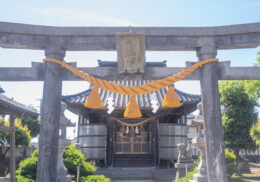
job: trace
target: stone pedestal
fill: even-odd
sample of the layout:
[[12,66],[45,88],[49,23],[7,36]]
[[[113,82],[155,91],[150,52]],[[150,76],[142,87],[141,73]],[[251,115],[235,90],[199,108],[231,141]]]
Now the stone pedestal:
[[175,168],[177,168],[176,179],[175,177],[176,181],[178,179],[186,176],[186,167],[187,169],[187,173],[191,168],[195,167],[195,165],[192,161],[190,153],[190,148],[188,147],[187,149],[183,142],[179,144],[177,144],[178,154],[178,160],[176,164],[175,163]]
[[57,182],[71,182],[71,178],[69,174],[68,176],[67,170],[63,162],[63,155],[67,147],[71,144],[70,140],[66,139],[59,139],[59,146],[58,155],[57,172]]
[[187,172],[191,171],[188,169],[190,169],[196,166],[196,164],[192,163],[176,163],[175,166],[175,168],[177,168],[176,176],[175,180],[176,180],[178,179],[186,176],[186,169],[187,167]]

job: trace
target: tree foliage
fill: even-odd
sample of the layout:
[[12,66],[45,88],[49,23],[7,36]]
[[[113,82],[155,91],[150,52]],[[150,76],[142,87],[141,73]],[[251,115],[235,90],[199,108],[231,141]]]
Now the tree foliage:
[[[29,146],[31,138],[30,131],[27,126],[22,124],[21,119],[17,118],[15,120],[15,142],[16,146]],[[2,144],[3,146],[4,142],[3,141],[7,140],[8,143],[10,143],[10,137],[9,133],[0,133],[0,144]],[[0,124],[1,125],[9,126],[10,121],[6,122],[2,121]]]
[[258,122],[251,127],[250,131],[250,135],[255,142],[257,146],[260,146],[260,119],[258,119]]
[[257,118],[257,114],[255,111],[256,101],[252,98],[250,98],[246,92],[244,82],[234,81],[226,81],[220,83],[220,100],[223,107],[223,128],[225,144],[226,147],[232,149],[235,153],[238,158],[239,150],[243,149],[247,149],[251,150],[255,148],[255,144],[251,137],[249,133],[251,126],[256,122]]
[[21,120],[23,125],[27,125],[29,130],[30,130],[31,137],[33,138],[35,137],[39,134],[40,130],[40,120],[38,119],[34,119],[29,116],[23,115],[21,118]]
[[245,90],[249,97],[254,100],[257,101],[260,97],[260,80],[243,80],[245,81],[240,81],[243,85],[244,83]]
[[235,173],[239,171],[239,165],[236,164],[236,155],[231,152],[230,152],[227,150],[225,150],[226,166],[227,170],[227,174],[230,176],[231,176]]
[[[27,126],[25,125],[23,126],[20,119],[16,119],[15,122],[15,142],[16,146],[29,146],[30,144],[31,137],[30,135],[30,131],[29,131]],[[10,144],[10,134],[8,133],[0,132],[0,175],[5,175],[5,172],[8,165],[9,161],[6,160],[6,155],[9,150],[9,148],[4,148],[5,143],[6,144]],[[5,121],[2,116],[1,119],[0,125],[10,126],[9,125],[9,121]]]
[[[243,80],[245,81],[240,81],[243,85],[244,83],[246,93],[248,94],[250,98],[255,100],[256,101],[260,99],[260,80]],[[257,59],[257,63],[253,66],[259,67],[257,66],[260,66],[260,51],[256,54],[258,55]]]
[[[255,80],[253,81],[246,81],[246,90],[248,90],[248,94],[254,97],[251,98],[253,98],[257,101],[259,101],[260,97],[260,80]],[[258,122],[252,126],[250,130],[250,134],[252,138],[255,142],[257,146],[260,146],[260,119],[258,119]],[[255,66],[260,66],[260,51],[258,51],[257,54],[258,55],[257,60],[257,64],[256,62]]]
[[[245,87],[246,91],[251,98],[256,100],[257,101],[260,97],[260,80],[246,80],[245,83]],[[258,67],[260,66],[260,51],[258,51],[257,54],[258,56],[256,60],[257,60],[257,64],[256,62],[255,66]]]

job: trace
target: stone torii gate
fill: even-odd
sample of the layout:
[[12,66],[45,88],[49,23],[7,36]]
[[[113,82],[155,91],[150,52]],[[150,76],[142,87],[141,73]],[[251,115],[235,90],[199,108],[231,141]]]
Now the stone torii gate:
[[[28,49],[44,50],[46,58],[52,58],[60,60],[64,59],[66,51],[116,51],[116,33],[121,32],[129,32],[129,27],[56,27],[40,26],[0,22],[0,47],[5,48]],[[217,54],[217,50],[223,49],[254,48],[260,45],[260,23],[247,24],[215,27],[189,27],[185,28],[177,27],[132,27],[133,32],[145,34],[145,46],[147,51],[196,51],[199,60],[205,60],[211,58],[215,58]],[[62,69],[60,66],[50,62],[44,63],[34,63],[31,68],[0,68],[0,81],[44,81],[42,119],[40,131],[39,147],[39,157],[37,173],[37,182],[54,182],[56,177],[59,123],[59,117],[61,96],[62,80],[81,80],[74,75]],[[230,67],[230,62],[209,63],[188,76],[185,80],[200,80],[202,96],[205,134],[208,182],[227,182],[224,152],[224,147],[218,87],[218,80],[227,80],[260,79],[260,68],[254,67]],[[78,68],[96,77],[108,80],[125,79],[145,79],[154,80],[163,78],[174,74],[185,69],[185,67],[180,68],[157,68],[147,67],[144,74],[126,75],[117,75],[117,68]]]

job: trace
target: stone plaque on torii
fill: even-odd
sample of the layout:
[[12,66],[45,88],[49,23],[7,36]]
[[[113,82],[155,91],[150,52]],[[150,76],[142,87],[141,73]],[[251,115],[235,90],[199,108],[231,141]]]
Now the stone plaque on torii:
[[117,42],[117,60],[118,72],[119,74],[126,73],[144,73],[145,57],[145,35],[143,34],[129,33],[118,33],[116,34]]
[[[50,27],[0,22],[0,47],[5,48],[30,49],[44,50],[46,58],[53,58],[63,61],[66,51],[115,51],[117,46],[116,34],[119,32],[129,32],[129,27]],[[145,35],[145,50],[154,51],[196,51],[199,61],[217,57],[217,49],[253,48],[260,45],[260,23],[225,26],[213,27],[135,27],[131,29],[136,33],[141,33]],[[57,162],[57,154],[59,126],[59,116],[61,96],[62,80],[81,80],[74,75],[62,69],[60,66],[50,62],[44,63],[34,63],[31,68],[0,68],[0,81],[44,81],[44,85],[42,115],[42,120],[40,134],[39,163],[37,171],[37,182],[47,182],[56,180]],[[208,181],[213,182],[227,182],[224,152],[224,148],[218,86],[218,80],[236,80],[245,79],[249,80],[260,79],[260,67],[230,67],[230,63],[226,62],[212,63],[208,63],[185,78],[185,80],[200,80],[202,97],[204,121],[206,152]],[[146,67],[144,74],[118,74],[118,68],[78,68],[92,75],[107,80],[130,79],[147,79],[154,80],[163,78],[177,73],[187,68],[184,67],[174,68],[158,68]]]

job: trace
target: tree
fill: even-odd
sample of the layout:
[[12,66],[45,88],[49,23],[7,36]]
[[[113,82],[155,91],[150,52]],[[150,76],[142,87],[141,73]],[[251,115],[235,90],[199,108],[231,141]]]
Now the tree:
[[260,146],[260,119],[258,119],[258,122],[251,127],[250,131],[250,135],[255,142],[257,146]]
[[[260,80],[242,80],[244,81],[240,81],[243,85],[244,83],[245,90],[247,94],[248,94],[250,98],[255,100],[256,102],[260,97]],[[257,53],[258,57],[256,58],[257,62],[254,66],[258,67],[259,65],[260,67],[260,51],[258,52]]]
[[[245,80],[244,82],[246,91],[251,98],[257,101],[260,97],[260,80]],[[258,57],[257,58],[257,63],[255,65],[256,67],[260,66],[260,51],[258,52],[257,53]]]
[[38,119],[34,119],[29,116],[25,115],[24,114],[21,118],[22,123],[23,125],[27,125],[29,130],[30,130],[31,137],[33,138],[37,136],[39,134],[40,130],[40,120]]
[[260,97],[260,80],[243,80],[245,81],[240,81],[243,85],[244,83],[245,90],[249,97],[254,100],[257,101]]
[[236,156],[237,160],[239,159],[239,151],[242,149],[246,149],[253,150],[255,147],[255,143],[250,136],[249,132],[252,125],[256,122],[257,118],[257,114],[255,111],[255,107],[257,104],[255,100],[249,97],[245,90],[245,86],[243,82],[237,81],[226,81],[220,83],[220,100],[223,107],[223,129],[225,144],[226,147],[233,150]]
[[[15,119],[15,142],[16,146],[26,146],[26,147],[30,145],[31,135],[30,137],[30,132],[27,126],[22,124],[21,119],[17,119],[19,118]],[[10,137],[9,133],[4,133],[0,132],[0,164],[2,164],[4,165],[0,165],[0,175],[4,175],[5,169],[8,165],[8,161],[5,160],[6,157],[5,157],[9,149],[10,148],[4,148],[5,145],[10,143]],[[10,121],[6,122],[1,118],[0,126],[1,125],[9,126],[9,122]]]
[[[256,98],[254,99],[259,100],[260,96],[260,80],[257,80],[253,81],[247,81],[248,84],[247,87],[249,91],[249,95],[251,93]],[[255,142],[257,146],[260,146],[260,119],[258,119],[258,122],[252,126],[250,130],[250,134],[252,138]],[[260,51],[258,51],[257,54],[258,55],[257,60],[257,64],[256,62],[255,66],[260,66]]]

